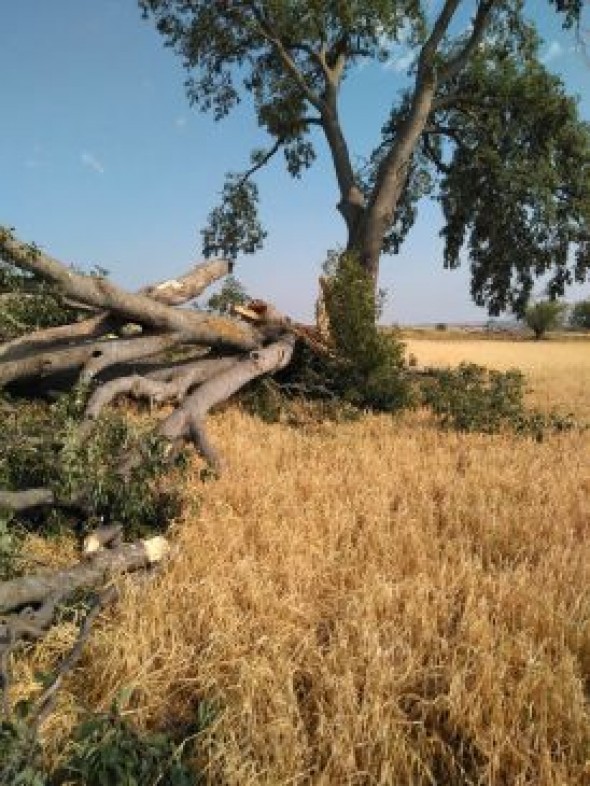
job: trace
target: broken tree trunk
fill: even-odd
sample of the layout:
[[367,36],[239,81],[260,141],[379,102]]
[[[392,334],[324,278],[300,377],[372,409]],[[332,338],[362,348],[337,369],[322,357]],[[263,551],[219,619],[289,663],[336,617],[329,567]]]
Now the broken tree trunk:
[[168,542],[161,535],[135,543],[127,543],[111,550],[106,549],[96,551],[92,558],[67,569],[51,573],[45,573],[25,576],[0,583],[0,614],[6,615],[26,606],[43,604],[51,596],[58,596],[63,600],[79,590],[96,588],[104,584],[115,575],[137,570],[159,562],[165,557],[169,550]]

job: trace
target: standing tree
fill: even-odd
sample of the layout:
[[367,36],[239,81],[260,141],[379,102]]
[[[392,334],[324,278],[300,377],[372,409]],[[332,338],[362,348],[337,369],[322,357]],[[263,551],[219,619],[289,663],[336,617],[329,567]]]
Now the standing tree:
[[[567,283],[584,280],[590,269],[590,139],[589,126],[579,120],[575,99],[568,97],[560,79],[547,71],[539,59],[540,39],[533,24],[524,17],[523,0],[441,0],[436,3],[400,0],[138,0],[146,16],[152,16],[165,41],[184,59],[189,99],[201,110],[221,120],[245,97],[252,101],[259,126],[269,134],[269,148],[253,151],[247,171],[228,174],[220,206],[213,210],[203,236],[205,254],[251,253],[260,247],[265,234],[257,219],[258,191],[252,177],[282,150],[289,174],[298,178],[316,158],[316,129],[326,138],[339,190],[338,208],[347,226],[347,252],[352,252],[370,279],[377,283],[381,254],[396,253],[415,220],[418,200],[429,194],[440,201],[444,215],[445,267],[458,267],[464,248],[472,265],[471,296],[495,315],[508,308],[523,315],[536,276],[548,274],[550,296],[561,295]],[[403,40],[415,53],[409,72],[411,86],[397,96],[384,95],[382,139],[362,172],[356,170],[340,112],[340,97],[348,77],[359,64],[386,58],[388,44]],[[554,6],[565,27],[580,27],[583,0],[546,0],[544,7]]]
[[533,331],[535,340],[539,340],[545,337],[548,331],[554,330],[562,324],[563,315],[565,310],[565,304],[557,301],[547,300],[543,300],[528,306],[525,311],[524,316],[524,323]]

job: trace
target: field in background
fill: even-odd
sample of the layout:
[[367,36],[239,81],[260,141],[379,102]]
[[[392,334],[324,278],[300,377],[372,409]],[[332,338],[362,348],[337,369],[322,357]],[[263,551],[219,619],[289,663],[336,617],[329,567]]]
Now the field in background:
[[572,411],[579,417],[590,421],[590,339],[569,339],[543,341],[493,340],[472,337],[468,340],[453,338],[436,338],[423,339],[409,338],[405,340],[408,354],[414,355],[420,366],[454,366],[462,362],[476,363],[500,370],[518,368],[526,374],[530,392],[529,399],[532,405],[547,409],[554,407],[566,412]]
[[[590,436],[578,433],[550,437],[541,444],[518,437],[445,434],[418,412],[398,419],[372,416],[354,423],[313,425],[297,430],[284,425],[268,425],[233,408],[212,419],[212,431],[231,467],[220,481],[202,485],[196,460],[187,483],[188,500],[203,499],[199,509],[190,505],[175,534],[176,556],[156,581],[126,580],[121,602],[93,635],[82,666],[61,699],[60,711],[44,730],[48,740],[66,734],[79,703],[105,708],[123,691],[130,697],[127,712],[141,725],[165,727],[193,719],[199,711],[213,712],[214,723],[201,737],[201,760],[211,783],[235,786],[311,784],[337,786],[484,784],[491,786],[590,784]],[[451,364],[464,360],[501,368],[517,366],[528,372],[535,401],[587,413],[590,390],[590,344],[410,341],[409,348],[421,364]],[[73,632],[61,626],[40,647],[29,667],[43,669],[70,640]]]

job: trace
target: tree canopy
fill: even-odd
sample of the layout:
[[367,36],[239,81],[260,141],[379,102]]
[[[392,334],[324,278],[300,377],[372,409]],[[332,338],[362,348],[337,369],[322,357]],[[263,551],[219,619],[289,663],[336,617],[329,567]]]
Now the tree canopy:
[[[340,198],[337,206],[347,226],[347,250],[356,253],[362,266],[376,281],[382,253],[397,253],[416,217],[418,200],[427,195],[440,201],[444,216],[445,266],[456,267],[465,254],[472,264],[472,297],[495,314],[509,308],[523,314],[536,276],[549,275],[549,294],[557,297],[572,280],[584,281],[590,269],[590,126],[580,119],[575,99],[567,95],[563,82],[545,68],[539,57],[541,41],[533,23],[526,19],[523,0],[445,0],[433,4],[416,0],[321,0],[139,0],[145,15],[154,20],[167,45],[181,56],[188,73],[187,90],[192,104],[220,121],[242,100],[251,100],[258,125],[268,133],[269,147],[253,151],[244,172],[228,174],[220,206],[213,210],[203,234],[205,252],[234,256],[258,250],[266,236],[257,216],[258,189],[253,177],[275,155],[282,152],[288,172],[298,178],[314,163],[319,129],[329,146]],[[340,113],[340,97],[350,73],[362,63],[384,59],[392,42],[403,42],[415,55],[409,68],[410,87],[400,94],[383,95],[383,137],[375,150],[363,152],[368,165],[357,172]],[[559,14],[566,29],[580,26],[583,0],[546,0],[544,10]]]

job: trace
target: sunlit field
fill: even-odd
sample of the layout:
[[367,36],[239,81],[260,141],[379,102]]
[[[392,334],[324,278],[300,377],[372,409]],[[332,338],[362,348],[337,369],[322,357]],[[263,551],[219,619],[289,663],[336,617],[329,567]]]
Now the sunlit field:
[[408,339],[406,343],[408,353],[414,355],[421,366],[452,366],[462,362],[476,363],[500,370],[519,368],[527,375],[530,393],[529,397],[531,404],[546,409],[556,407],[563,411],[571,411],[590,421],[590,340],[517,341],[474,339],[465,341],[457,340]]
[[[399,418],[370,416],[357,422],[293,427],[265,424],[233,407],[212,419],[212,433],[227,457],[229,469],[220,481],[202,484],[197,459],[189,472],[186,513],[173,532],[175,555],[156,579],[126,579],[121,600],[94,632],[82,664],[61,697],[58,714],[43,729],[49,752],[67,733],[79,707],[106,708],[124,694],[126,714],[141,726],[165,728],[206,716],[213,720],[200,735],[198,765],[209,783],[234,786],[312,784],[338,786],[484,784],[488,786],[565,786],[590,783],[590,440],[588,432],[551,436],[541,443],[522,437],[444,434],[419,412]],[[527,373],[536,404],[570,408],[581,416],[590,412],[590,344],[410,341],[409,349],[422,365],[454,363],[465,360],[500,368],[518,366]],[[43,669],[72,639],[73,629],[62,626],[54,630],[19,674],[24,696],[34,668]]]

